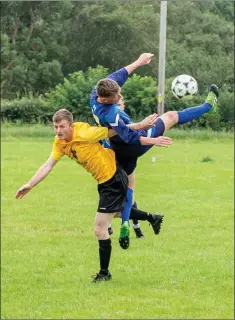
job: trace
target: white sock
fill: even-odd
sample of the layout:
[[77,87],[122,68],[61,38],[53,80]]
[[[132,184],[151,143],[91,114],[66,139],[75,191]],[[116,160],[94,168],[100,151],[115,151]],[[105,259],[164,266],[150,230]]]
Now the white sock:
[[139,223],[137,224],[133,224],[133,228],[136,229],[138,229],[140,227]]

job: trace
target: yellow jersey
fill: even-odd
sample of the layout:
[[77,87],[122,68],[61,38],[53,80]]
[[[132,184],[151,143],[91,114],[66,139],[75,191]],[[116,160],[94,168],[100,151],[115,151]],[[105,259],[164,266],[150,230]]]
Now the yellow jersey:
[[59,161],[62,156],[66,155],[74,160],[88,171],[97,180],[99,184],[107,181],[112,178],[112,177],[116,171],[116,167],[115,154],[111,149],[106,149],[97,141],[108,138],[108,128],[102,127],[92,127],[87,123],[79,122],[73,123],[74,127],[73,137],[71,141],[67,142],[64,140],[59,140],[56,135],[54,142],[51,154],[51,156],[55,161]]

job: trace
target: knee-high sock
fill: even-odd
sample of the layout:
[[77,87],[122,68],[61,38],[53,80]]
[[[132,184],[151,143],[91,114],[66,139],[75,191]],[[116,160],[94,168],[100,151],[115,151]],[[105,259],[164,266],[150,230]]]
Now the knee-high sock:
[[209,111],[212,107],[209,103],[205,102],[205,103],[199,106],[189,108],[185,109],[182,111],[178,111],[178,118],[179,116],[178,124],[183,124],[191,121],[197,118],[198,118]]
[[124,208],[122,212],[121,211],[122,223],[124,223],[126,221],[130,222],[129,221],[130,213],[132,205],[133,194],[133,190],[129,188],[128,187],[127,194],[127,200]]
[[136,209],[132,207],[131,209],[130,218],[131,219],[136,219],[144,221],[148,221],[151,222],[152,220],[152,214],[149,213],[141,210],[140,209]]
[[100,266],[100,273],[107,274],[108,272],[108,270],[111,254],[112,249],[111,244],[111,240],[110,238],[106,240],[99,240],[99,248]]
[[[138,225],[139,223],[137,219],[132,219],[134,225]],[[135,201],[132,206],[132,208],[137,209],[137,205],[136,201]]]

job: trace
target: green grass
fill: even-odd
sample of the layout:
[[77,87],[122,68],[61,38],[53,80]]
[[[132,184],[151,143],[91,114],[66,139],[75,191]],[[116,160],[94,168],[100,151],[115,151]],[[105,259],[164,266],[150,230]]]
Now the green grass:
[[[132,231],[131,246],[125,251],[118,246],[118,237],[120,221],[116,219],[113,223],[114,233],[112,237],[113,248],[110,268],[114,279],[109,283],[92,284],[90,276],[99,270],[97,241],[93,233],[93,223],[97,205],[96,183],[83,169],[69,159],[62,159],[49,176],[22,200],[14,200],[15,191],[32,176],[37,168],[48,158],[51,150],[51,141],[39,139],[35,140],[23,138],[10,140],[3,136],[2,149],[2,297],[1,319],[8,319],[140,319],[234,319],[234,288],[233,284],[234,266],[234,227],[233,216],[234,204],[233,143],[231,139],[201,141],[176,139],[171,147],[166,149],[156,147],[139,160],[136,176],[136,199],[140,208],[155,212],[162,212],[165,216],[161,234],[156,237],[146,222],[140,223],[145,234],[145,239],[135,239]],[[214,161],[201,162],[207,156]],[[152,155],[156,157],[156,163],[151,162]]]

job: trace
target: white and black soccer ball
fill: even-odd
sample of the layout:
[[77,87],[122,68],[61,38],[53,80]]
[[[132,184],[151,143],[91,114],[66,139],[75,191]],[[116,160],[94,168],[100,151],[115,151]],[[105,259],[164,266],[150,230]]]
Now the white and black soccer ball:
[[172,90],[173,95],[177,98],[180,99],[184,98],[186,96],[190,96],[195,95],[198,91],[198,87],[197,82],[192,76],[186,75],[179,75],[173,80],[171,88]]

